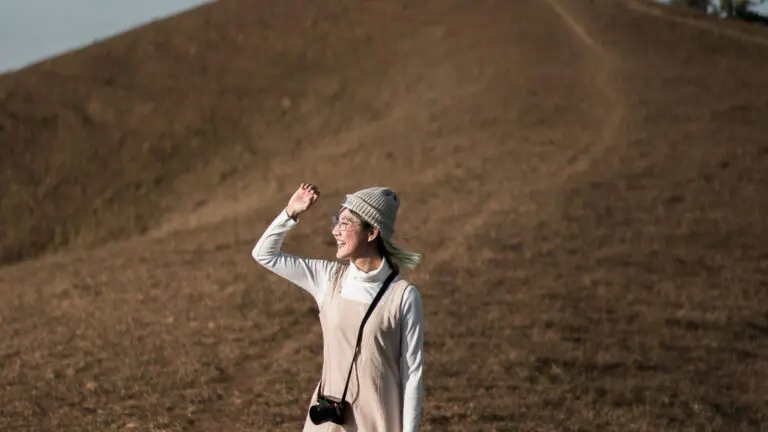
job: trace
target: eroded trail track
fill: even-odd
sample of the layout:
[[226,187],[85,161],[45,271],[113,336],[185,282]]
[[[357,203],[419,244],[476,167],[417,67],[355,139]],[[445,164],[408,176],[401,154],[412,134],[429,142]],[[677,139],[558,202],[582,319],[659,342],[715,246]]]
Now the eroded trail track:
[[[568,0],[379,2],[341,1],[323,5],[295,0],[264,7],[228,0],[86,51],[0,79],[1,126],[0,141],[14,151],[12,161],[34,161],[24,150],[62,143],[72,136],[118,137],[125,161],[97,169],[104,152],[82,151],[82,164],[100,177],[68,189],[69,197],[99,197],[92,212],[53,196],[46,176],[7,169],[5,206],[31,199],[40,209],[20,223],[3,213],[14,234],[13,247],[41,252],[33,226],[55,226],[54,208],[69,218],[58,230],[73,240],[54,254],[5,265],[0,272],[0,430],[297,430],[320,370],[320,330],[311,297],[260,268],[250,257],[250,249],[300,181],[318,183],[323,198],[286,240],[288,252],[331,257],[330,217],[344,193],[379,183],[395,187],[405,200],[397,228],[407,246],[425,253],[424,266],[409,276],[423,291],[427,325],[425,431],[545,430],[759,430],[766,421],[768,384],[768,233],[765,229],[768,190],[767,93],[759,77],[768,76],[768,56],[761,44],[737,42],[700,28],[675,24],[630,2]],[[41,106],[53,112],[72,105],[90,119],[40,120],[30,113]],[[75,158],[54,173],[71,180],[84,171]],[[104,56],[126,58],[122,68],[93,68]],[[167,154],[147,143],[147,153],[130,150],[145,143],[174,142]],[[140,171],[163,161],[174,169]]]

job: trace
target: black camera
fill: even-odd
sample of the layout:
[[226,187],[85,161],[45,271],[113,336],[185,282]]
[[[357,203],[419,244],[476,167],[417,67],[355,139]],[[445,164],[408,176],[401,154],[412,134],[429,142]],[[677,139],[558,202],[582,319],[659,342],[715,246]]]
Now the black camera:
[[329,421],[339,425],[345,424],[346,420],[348,404],[344,401],[328,396],[318,396],[316,404],[310,407],[309,414],[311,420],[313,424],[318,425]]

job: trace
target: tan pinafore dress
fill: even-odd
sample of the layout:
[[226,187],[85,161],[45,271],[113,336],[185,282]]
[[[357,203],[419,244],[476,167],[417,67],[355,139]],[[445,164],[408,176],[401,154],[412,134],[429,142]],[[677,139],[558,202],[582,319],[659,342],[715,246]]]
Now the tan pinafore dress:
[[[311,395],[307,410],[303,431],[366,432],[395,432],[402,429],[402,389],[400,369],[401,313],[400,305],[408,283],[397,276],[380,300],[366,322],[361,343],[361,349],[352,371],[346,398],[353,408],[348,418],[347,424],[342,426],[329,422],[315,426],[308,417],[309,406],[316,404],[317,385]],[[349,370],[360,324],[370,304],[346,299],[339,294],[341,283],[334,283],[325,295],[319,315],[323,335],[324,355],[321,393],[341,398]]]

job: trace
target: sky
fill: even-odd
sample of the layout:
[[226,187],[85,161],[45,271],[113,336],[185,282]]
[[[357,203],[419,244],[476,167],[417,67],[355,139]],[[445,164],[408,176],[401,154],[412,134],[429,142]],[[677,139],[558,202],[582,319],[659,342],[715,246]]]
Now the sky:
[[209,0],[49,0],[0,0],[0,73],[4,73],[89,44],[98,39],[102,39],[123,32],[132,28],[209,2]]

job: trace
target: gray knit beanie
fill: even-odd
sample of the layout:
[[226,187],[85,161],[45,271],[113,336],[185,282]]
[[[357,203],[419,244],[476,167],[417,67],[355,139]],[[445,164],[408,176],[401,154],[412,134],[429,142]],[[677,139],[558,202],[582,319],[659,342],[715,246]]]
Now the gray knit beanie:
[[365,220],[373,225],[380,230],[383,238],[389,240],[393,237],[397,213],[400,202],[398,197],[394,190],[386,187],[373,187],[354,192],[356,193],[346,195],[344,200],[341,205],[361,215]]

